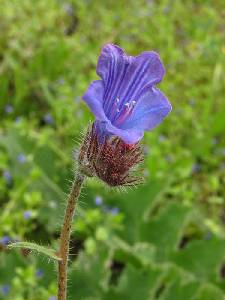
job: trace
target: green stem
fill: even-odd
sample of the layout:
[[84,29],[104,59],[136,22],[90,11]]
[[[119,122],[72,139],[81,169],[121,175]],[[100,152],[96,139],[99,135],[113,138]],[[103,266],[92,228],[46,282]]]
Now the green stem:
[[73,183],[67,202],[67,205],[65,213],[63,225],[61,231],[60,241],[59,256],[62,260],[58,262],[58,300],[67,300],[67,273],[68,265],[69,249],[69,245],[71,232],[71,228],[75,209],[77,200],[80,194],[81,189],[85,176],[78,172]]

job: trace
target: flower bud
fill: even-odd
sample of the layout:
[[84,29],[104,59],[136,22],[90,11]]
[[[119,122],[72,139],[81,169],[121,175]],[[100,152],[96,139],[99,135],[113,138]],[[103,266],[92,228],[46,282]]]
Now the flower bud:
[[81,146],[79,157],[78,159],[81,172],[90,177],[95,176],[102,180],[110,186],[130,186],[142,182],[143,176],[137,176],[137,168],[143,160],[143,152],[139,142],[138,143],[131,145],[125,143],[119,138],[115,136],[105,136],[103,142],[99,136],[94,123],[88,129]]

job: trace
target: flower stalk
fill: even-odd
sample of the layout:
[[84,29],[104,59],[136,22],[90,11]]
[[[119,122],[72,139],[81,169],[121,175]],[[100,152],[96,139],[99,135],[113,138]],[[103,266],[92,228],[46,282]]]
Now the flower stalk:
[[64,221],[62,227],[60,238],[59,256],[62,260],[58,262],[58,300],[67,300],[67,271],[68,267],[69,247],[70,239],[72,223],[75,210],[77,201],[79,197],[82,185],[84,181],[85,177],[82,173],[78,170],[69,195],[68,197],[66,210],[65,211]]

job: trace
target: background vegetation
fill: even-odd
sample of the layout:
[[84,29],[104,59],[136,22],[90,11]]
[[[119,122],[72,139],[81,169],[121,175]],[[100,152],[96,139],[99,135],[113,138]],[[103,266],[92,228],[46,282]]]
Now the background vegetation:
[[25,251],[8,251],[5,246],[11,241],[28,240],[56,247],[65,201],[73,175],[72,168],[73,164],[72,153],[76,142],[92,117],[81,98],[90,81],[97,78],[95,67],[101,46],[108,42],[117,43],[129,53],[135,55],[145,50],[155,50],[159,52],[166,67],[167,73],[160,87],[169,98],[173,106],[173,111],[163,124],[145,136],[145,185],[122,193],[109,190],[96,180],[87,181],[76,215],[72,240],[69,289],[70,299],[95,300],[224,300],[225,282],[225,208],[224,204],[225,164],[225,142],[224,135],[225,123],[224,78],[225,30],[223,26],[225,11],[224,0],[195,0],[187,1],[177,0],[101,1],[96,0],[72,1],[48,0],[0,0],[0,219],[0,299],[13,300],[56,300],[56,265],[44,258]]

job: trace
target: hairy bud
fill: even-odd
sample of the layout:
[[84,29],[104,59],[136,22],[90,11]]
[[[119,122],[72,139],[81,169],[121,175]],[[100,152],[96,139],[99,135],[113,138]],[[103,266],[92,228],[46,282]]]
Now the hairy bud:
[[89,177],[96,176],[110,186],[127,186],[136,184],[142,182],[143,178],[141,175],[137,176],[137,168],[143,160],[143,152],[139,142],[133,145],[125,144],[120,138],[113,136],[104,137],[104,141],[100,141],[94,124],[92,124],[88,129],[81,146],[79,157],[80,170]]

